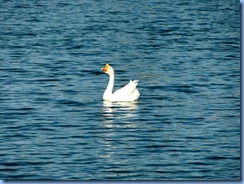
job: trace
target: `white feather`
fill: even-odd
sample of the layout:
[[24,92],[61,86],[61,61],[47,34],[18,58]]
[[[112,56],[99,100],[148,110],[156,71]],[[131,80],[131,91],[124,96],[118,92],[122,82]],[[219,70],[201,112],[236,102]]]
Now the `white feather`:
[[114,71],[112,67],[108,65],[106,65],[102,70],[109,75],[109,82],[107,88],[104,93],[103,95],[103,99],[109,101],[135,101],[139,99],[140,94],[136,87],[137,87],[138,83],[138,80],[133,80],[135,81],[130,80],[130,81],[127,85],[116,91],[114,93],[112,92],[114,83]]

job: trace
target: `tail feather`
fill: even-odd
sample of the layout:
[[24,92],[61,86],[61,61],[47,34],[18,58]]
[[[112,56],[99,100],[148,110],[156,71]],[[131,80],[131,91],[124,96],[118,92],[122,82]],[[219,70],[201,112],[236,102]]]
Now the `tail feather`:
[[138,83],[139,80],[132,80],[134,81],[130,80],[130,83]]
[[135,80],[133,81],[129,81],[135,85],[138,85],[139,80]]

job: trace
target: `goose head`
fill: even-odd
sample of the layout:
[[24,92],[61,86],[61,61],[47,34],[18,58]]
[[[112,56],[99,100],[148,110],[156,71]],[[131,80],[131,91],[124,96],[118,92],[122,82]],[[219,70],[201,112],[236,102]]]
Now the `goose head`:
[[101,68],[101,70],[109,75],[114,74],[114,71],[112,67],[108,64],[106,64],[104,68]]

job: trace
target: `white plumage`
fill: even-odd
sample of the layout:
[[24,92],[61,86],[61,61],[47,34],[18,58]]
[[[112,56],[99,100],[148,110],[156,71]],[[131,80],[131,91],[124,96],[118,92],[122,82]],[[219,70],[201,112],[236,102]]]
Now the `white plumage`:
[[108,64],[106,64],[104,68],[102,68],[103,71],[109,75],[109,82],[107,87],[103,95],[103,100],[110,101],[135,101],[139,99],[140,94],[136,87],[137,87],[138,83],[138,80],[133,80],[135,81],[130,80],[130,82],[125,86],[118,90],[113,93],[114,79],[114,71],[112,67]]

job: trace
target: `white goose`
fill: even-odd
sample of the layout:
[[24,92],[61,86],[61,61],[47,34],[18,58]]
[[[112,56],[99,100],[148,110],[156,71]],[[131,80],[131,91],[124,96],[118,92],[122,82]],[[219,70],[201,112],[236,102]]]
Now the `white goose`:
[[136,88],[138,84],[138,80],[131,81],[125,86],[118,90],[113,93],[114,79],[114,69],[108,64],[106,64],[104,68],[100,69],[102,70],[109,75],[109,82],[107,88],[104,93],[103,96],[103,100],[110,101],[135,101],[139,99],[140,94],[138,90]]

